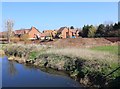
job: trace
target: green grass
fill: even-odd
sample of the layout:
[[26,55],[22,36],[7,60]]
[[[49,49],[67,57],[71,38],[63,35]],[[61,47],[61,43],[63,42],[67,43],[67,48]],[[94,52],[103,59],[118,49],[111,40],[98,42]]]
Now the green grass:
[[35,57],[39,54],[36,52],[32,52],[29,54],[29,58],[32,59],[37,58]]
[[120,47],[116,46],[97,46],[99,47],[90,48],[93,50],[98,51],[102,51],[112,53],[118,55],[118,48]]

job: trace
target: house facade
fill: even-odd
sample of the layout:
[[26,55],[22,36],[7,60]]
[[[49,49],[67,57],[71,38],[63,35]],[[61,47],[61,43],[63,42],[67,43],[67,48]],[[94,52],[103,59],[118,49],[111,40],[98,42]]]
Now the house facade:
[[7,32],[0,32],[0,38],[7,38]]
[[48,36],[54,38],[55,38],[56,34],[57,34],[57,30],[44,30],[43,33],[47,35],[45,36]]
[[57,32],[57,33],[60,39],[61,38],[74,38],[78,37],[78,32],[79,34],[78,30],[74,29],[71,29],[67,27],[61,27]]
[[15,30],[14,33],[15,36],[20,37],[23,35],[27,34],[28,35],[28,39],[32,39],[30,40],[35,39],[36,39],[40,37],[41,32],[37,29],[34,27],[29,28],[31,29],[25,29]]

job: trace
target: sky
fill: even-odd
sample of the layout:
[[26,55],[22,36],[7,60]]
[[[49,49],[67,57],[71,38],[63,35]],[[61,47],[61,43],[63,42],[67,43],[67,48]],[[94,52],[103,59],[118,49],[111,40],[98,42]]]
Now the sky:
[[14,28],[15,30],[23,28],[31,28],[32,25],[41,31],[46,30],[50,30],[59,29],[60,27],[69,26],[67,27],[73,26],[78,28],[82,28],[83,26],[88,24],[90,25],[92,24],[96,26],[97,25],[103,23],[109,23],[113,22],[114,23],[118,21],[118,3],[116,2],[2,2],[2,26],[4,26],[4,22],[8,19],[12,19],[14,22]]

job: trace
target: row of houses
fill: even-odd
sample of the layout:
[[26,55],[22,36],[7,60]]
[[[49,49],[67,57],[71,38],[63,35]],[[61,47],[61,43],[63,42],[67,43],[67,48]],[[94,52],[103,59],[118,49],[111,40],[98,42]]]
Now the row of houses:
[[[42,32],[41,32],[37,29],[34,27],[29,28],[31,29],[24,29],[16,30],[12,32],[14,35],[14,36],[19,38],[26,34],[28,35],[28,39],[32,39],[30,40],[37,39],[41,39],[41,40],[45,39],[49,39],[62,38],[75,38],[79,36],[79,31],[76,29],[71,29],[68,27],[61,27],[60,29],[56,30],[45,30]],[[0,38],[5,36],[6,34],[6,32],[0,32]]]

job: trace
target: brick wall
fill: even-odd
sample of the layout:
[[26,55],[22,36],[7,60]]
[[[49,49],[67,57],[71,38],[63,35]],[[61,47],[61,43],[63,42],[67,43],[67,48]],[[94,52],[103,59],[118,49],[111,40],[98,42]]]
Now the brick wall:
[[34,38],[36,36],[33,34],[40,34],[40,32],[34,27],[32,27],[30,32],[29,33],[29,38]]
[[[71,29],[65,28],[64,29],[62,32],[62,38],[67,38],[67,36],[72,37],[72,32],[69,30]],[[67,33],[68,33],[68,34],[67,35]]]

